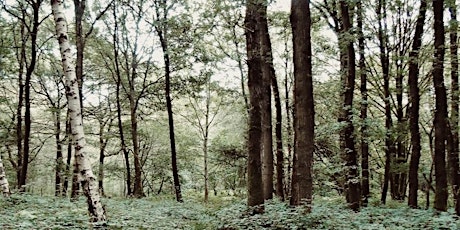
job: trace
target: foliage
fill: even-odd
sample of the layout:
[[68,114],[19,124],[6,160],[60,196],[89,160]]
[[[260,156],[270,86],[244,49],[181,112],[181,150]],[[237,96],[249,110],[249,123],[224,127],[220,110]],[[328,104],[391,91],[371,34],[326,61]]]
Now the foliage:
[[[105,199],[107,213],[109,217],[108,228],[113,229],[456,229],[460,228],[460,223],[457,217],[450,212],[438,213],[432,210],[412,210],[399,203],[385,207],[372,207],[364,208],[360,213],[356,213],[341,205],[337,198],[316,198],[312,214],[304,214],[302,209],[292,208],[286,204],[277,200],[271,201],[266,204],[264,214],[252,215],[248,212],[245,202],[234,197],[216,197],[212,196],[208,204],[201,204],[200,197],[187,194],[188,200],[183,203],[176,203],[172,197],[163,196],[140,199]],[[0,229],[25,229],[29,228],[38,229],[87,229],[91,227],[87,221],[86,211],[86,204],[83,198],[71,203],[68,199],[49,197],[43,197],[25,194],[21,195],[13,194],[11,198],[0,198],[0,205],[4,208],[0,209]]]

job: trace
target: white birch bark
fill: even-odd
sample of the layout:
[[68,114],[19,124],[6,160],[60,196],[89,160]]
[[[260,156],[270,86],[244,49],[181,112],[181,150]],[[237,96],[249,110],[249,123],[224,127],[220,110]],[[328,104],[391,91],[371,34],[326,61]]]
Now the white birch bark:
[[2,191],[3,195],[3,196],[8,197],[10,194],[9,184],[7,179],[6,176],[5,170],[2,162],[1,155],[0,158],[0,187]]
[[100,195],[98,189],[97,179],[93,173],[89,159],[85,150],[86,142],[83,128],[80,102],[78,90],[78,85],[76,77],[75,69],[71,62],[72,57],[67,30],[67,25],[62,0],[51,0],[52,12],[54,17],[56,33],[59,44],[65,78],[66,92],[70,114],[70,118],[73,144],[75,151],[75,159],[79,169],[82,180],[83,191],[87,199],[89,213],[90,213],[92,222],[105,222],[106,220],[105,211],[100,200]]

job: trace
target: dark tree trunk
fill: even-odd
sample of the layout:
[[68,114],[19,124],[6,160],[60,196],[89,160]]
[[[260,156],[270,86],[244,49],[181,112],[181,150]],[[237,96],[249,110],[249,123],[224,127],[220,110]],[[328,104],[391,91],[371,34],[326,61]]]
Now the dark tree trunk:
[[276,194],[283,202],[285,198],[284,187],[284,176],[285,178],[284,169],[284,157],[282,137],[282,112],[280,94],[276,77],[275,75],[272,75],[271,80],[275,103],[276,121],[275,129],[276,145]]
[[85,40],[82,27],[83,17],[85,11],[86,5],[86,0],[74,0],[75,26],[75,30],[76,52],[76,64],[75,69],[78,85],[80,100],[81,109],[83,112],[83,90],[82,92],[83,86],[83,66],[84,52]]
[[[72,178],[71,195],[71,199],[72,201],[77,200],[80,194],[80,182],[81,182],[80,178],[80,174],[78,169],[78,165],[76,161],[76,159],[75,158],[73,163]],[[72,145],[69,145],[69,147],[72,147]]]
[[131,173],[129,157],[129,152],[127,148],[126,143],[123,126],[122,119],[122,113],[121,98],[120,96],[122,80],[121,79],[121,73],[119,63],[119,53],[117,45],[118,43],[118,22],[116,10],[115,5],[113,9],[114,23],[113,45],[114,55],[114,60],[116,76],[116,95],[117,117],[117,122],[119,134],[121,145],[121,149],[124,157],[126,170],[126,180],[127,196],[132,196],[133,194],[131,186]]
[[[262,179],[261,144],[262,138],[261,115],[261,102],[263,97],[262,68],[261,69],[262,61],[260,50],[261,30],[259,21],[260,15],[260,10],[262,6],[259,0],[248,0],[246,3],[245,28],[247,55],[248,77],[249,100],[250,104],[248,142],[248,152],[247,167],[248,183],[247,187],[248,191],[248,205],[252,207],[263,205],[264,199]],[[256,210],[260,212],[263,210]]]
[[63,187],[62,192],[62,196],[66,197],[67,195],[68,188],[69,182],[70,169],[72,154],[71,133],[70,128],[71,130],[70,123],[70,118],[69,116],[70,114],[68,109],[66,117],[65,138],[67,142],[67,156],[65,168],[65,173]]
[[361,169],[362,171],[361,188],[362,205],[367,206],[370,194],[369,175],[369,160],[368,125],[367,123],[368,101],[367,78],[365,60],[365,40],[363,32],[363,14],[362,1],[360,0],[357,4],[357,23],[359,35],[358,39],[359,53],[360,58],[359,59],[360,83],[361,101],[360,118],[362,123],[360,132],[361,136]]
[[435,90],[435,113],[434,118],[435,140],[435,151],[434,155],[435,175],[435,194],[434,209],[441,211],[446,211],[447,209],[448,190],[447,185],[446,158],[446,146],[445,142],[447,138],[446,136],[447,122],[447,100],[446,89],[444,83],[444,75],[443,77],[444,69],[443,65],[444,63],[445,45],[443,16],[444,16],[444,0],[433,0],[434,24],[434,39],[435,57],[433,61],[433,68],[432,70],[433,82]]
[[39,23],[39,14],[40,6],[42,2],[41,0],[29,2],[32,6],[33,12],[33,22],[32,29],[30,32],[31,46],[30,57],[31,59],[27,67],[25,79],[24,92],[25,111],[24,118],[24,148],[22,160],[22,164],[19,183],[20,191],[25,192],[25,188],[27,177],[28,168],[29,162],[30,146],[31,124],[31,105],[30,100],[31,82],[31,78],[35,68],[37,56],[37,40]]
[[343,91],[342,93],[343,105],[339,121],[345,124],[341,131],[341,149],[345,163],[346,176],[345,187],[345,193],[347,202],[350,208],[355,211],[358,211],[360,207],[360,182],[358,169],[357,154],[355,146],[353,119],[353,114],[352,110],[353,106],[353,95],[355,84],[355,55],[353,43],[354,42],[350,35],[352,27],[348,3],[344,0],[340,0],[340,9],[343,28],[342,26],[339,36],[342,44],[339,44],[342,53],[341,57],[344,69],[342,70],[343,78]]
[[129,85],[130,85],[129,93],[128,98],[129,98],[130,110],[131,132],[133,148],[134,164],[134,182],[133,195],[138,198],[143,197],[144,195],[142,180],[142,172],[140,160],[139,156],[140,152],[138,136],[137,111],[137,107],[135,99],[134,79],[137,74],[133,65],[133,71]]
[[381,200],[382,204],[385,204],[390,181],[391,171],[391,166],[392,158],[394,158],[395,150],[393,139],[391,135],[392,124],[392,120],[390,95],[389,82],[390,78],[389,73],[389,57],[388,52],[387,41],[386,14],[386,10],[384,9],[386,5],[386,0],[379,0],[377,9],[377,13],[379,20],[378,24],[379,28],[378,35],[380,54],[380,60],[382,67],[384,93],[385,109],[385,126],[386,130],[385,141],[385,163],[384,176],[382,188]]
[[61,136],[61,118],[60,111],[58,108],[54,108],[57,110],[54,112],[55,126],[56,130],[55,131],[56,155],[55,176],[55,196],[61,196],[63,191],[62,190],[62,181],[63,177],[62,173],[64,169],[63,164],[63,157]]
[[459,115],[459,83],[458,70],[459,72],[458,63],[458,33],[457,8],[455,4],[449,3],[449,8],[451,19],[451,25],[449,33],[450,35],[450,48],[451,70],[451,85],[452,89],[451,98],[451,119],[450,126],[451,132],[450,145],[450,149],[448,157],[449,167],[449,172],[451,180],[453,197],[454,197],[454,205],[457,215],[460,215],[460,194],[459,196],[460,188],[459,153],[459,133],[458,129]]
[[312,173],[313,169],[314,133],[314,106],[313,95],[312,62],[311,37],[310,33],[311,21],[309,1],[303,1],[291,0],[291,14],[290,18],[293,34],[294,83],[294,155],[290,205],[306,205],[307,212],[311,210],[313,187]]
[[420,96],[418,84],[418,71],[419,73],[418,53],[421,46],[422,37],[427,5],[426,0],[422,0],[421,2],[419,14],[417,20],[411,52],[409,54],[409,77],[408,81],[409,89],[409,101],[410,105],[409,112],[409,127],[411,136],[410,141],[412,147],[409,168],[409,190],[408,205],[412,208],[418,208],[418,199],[417,194],[419,185],[418,176],[419,163],[421,154],[421,150],[419,124],[419,118]]
[[167,19],[167,11],[166,6],[163,6],[164,14],[162,20],[162,25],[156,27],[157,32],[159,37],[163,53],[164,62],[165,66],[165,93],[167,110],[168,116],[169,132],[171,153],[171,158],[173,178],[174,187],[175,189],[176,201],[183,202],[177,164],[177,155],[175,139],[174,124],[173,114],[172,107],[171,90],[170,86],[171,86],[170,80],[171,76],[171,68],[169,51],[168,42],[168,32],[167,34],[168,27],[166,23]]
[[[391,173],[391,191],[392,199],[400,201],[404,201],[406,196],[407,180],[407,171],[404,166],[407,162],[407,154],[405,141],[406,135],[406,117],[404,116],[403,95],[404,87],[403,83],[404,79],[404,69],[401,59],[405,54],[406,46],[404,40],[405,34],[402,30],[403,25],[401,13],[398,13],[398,17],[397,22],[399,26],[394,29],[396,36],[399,41],[395,48],[398,56],[394,60],[396,68],[396,112],[397,124],[395,132],[396,137],[395,144],[395,157],[393,163],[394,169]],[[402,12],[400,4],[397,7],[398,12]]]
[[264,194],[264,199],[273,199],[273,187],[274,169],[273,158],[274,160],[273,151],[272,117],[271,100],[271,86],[272,76],[275,76],[275,71],[273,65],[273,60],[270,37],[268,29],[267,8],[267,2],[263,0],[263,5],[260,10],[260,31],[262,63],[262,100],[261,104],[262,134],[262,171]]
[[[16,176],[17,188],[20,189],[20,184],[19,182],[21,177],[23,153],[23,122],[22,109],[24,106],[24,85],[23,74],[26,55],[25,53],[26,45],[23,41],[20,50],[19,65],[18,88],[19,86],[18,93],[18,104],[16,114],[17,123],[16,128],[16,133],[17,155],[17,159]],[[21,22],[21,37],[25,37],[25,25]]]
[[[107,144],[108,140],[104,138],[105,132],[104,134],[104,129],[107,124],[110,125],[110,121],[108,119],[107,122],[101,121],[99,123],[100,127],[99,128],[99,148],[100,146],[99,153],[99,163],[98,178],[98,182],[99,194],[103,197],[105,197],[104,187],[103,183],[104,179],[104,160],[106,156],[105,155],[105,151]],[[109,129],[108,133],[109,131],[110,133],[110,127]]]

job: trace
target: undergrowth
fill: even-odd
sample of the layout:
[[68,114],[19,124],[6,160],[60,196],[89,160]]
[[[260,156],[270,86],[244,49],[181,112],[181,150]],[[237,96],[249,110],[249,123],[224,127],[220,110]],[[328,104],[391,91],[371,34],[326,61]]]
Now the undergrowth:
[[[275,200],[265,203],[265,213],[253,215],[247,210],[245,200],[240,198],[222,197],[213,198],[206,205],[202,202],[200,197],[193,197],[183,203],[177,203],[170,197],[161,197],[138,199],[126,199],[116,198],[103,200],[107,211],[108,219],[106,229],[220,229],[224,230],[237,229],[460,229],[460,219],[451,212],[438,213],[433,210],[413,210],[400,203],[395,203],[385,206],[376,206],[364,208],[358,213],[351,211],[337,199],[316,198],[312,212],[308,214],[304,214],[302,209],[292,208],[286,203]],[[85,201],[83,197],[74,203],[65,198],[45,197],[24,194],[20,195],[14,194],[9,198],[0,198],[0,229],[85,229],[94,228],[89,223]]]

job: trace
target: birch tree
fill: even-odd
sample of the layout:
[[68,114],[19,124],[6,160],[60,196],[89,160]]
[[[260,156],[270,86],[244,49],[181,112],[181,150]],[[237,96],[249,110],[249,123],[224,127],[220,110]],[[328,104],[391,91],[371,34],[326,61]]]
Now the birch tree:
[[8,197],[10,194],[9,184],[7,179],[4,167],[2,162],[1,155],[0,158],[0,187],[2,191],[4,197]]
[[92,222],[105,222],[106,220],[105,211],[100,200],[100,197],[98,189],[97,179],[93,173],[85,148],[86,144],[82,121],[81,107],[80,103],[78,85],[74,68],[71,62],[71,50],[67,30],[67,24],[64,12],[63,4],[61,0],[51,0],[52,12],[55,23],[56,35],[58,40],[62,62],[62,66],[65,74],[66,93],[68,101],[68,105],[70,112],[70,121],[72,129],[72,138],[75,151],[75,160],[83,180],[82,183],[83,192],[87,198],[88,210],[90,214]]

